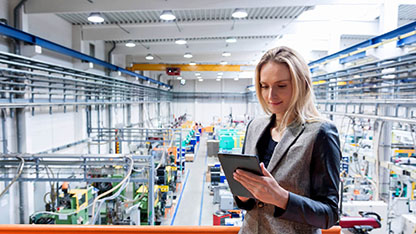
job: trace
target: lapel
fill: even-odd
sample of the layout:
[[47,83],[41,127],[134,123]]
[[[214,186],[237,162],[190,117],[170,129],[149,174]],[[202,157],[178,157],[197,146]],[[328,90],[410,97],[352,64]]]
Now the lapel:
[[271,173],[276,167],[292,145],[293,145],[304,130],[305,128],[305,124],[290,124],[286,129],[283,135],[281,140],[274,149],[272,157],[268,166],[267,169]]
[[253,153],[256,155],[258,155],[257,145],[260,139],[263,135],[265,132],[269,130],[269,125],[273,122],[275,121],[275,115],[271,115],[269,121],[265,121],[260,124],[258,125],[260,126],[255,126],[253,137],[254,136],[253,142],[256,143],[252,146],[255,152]]

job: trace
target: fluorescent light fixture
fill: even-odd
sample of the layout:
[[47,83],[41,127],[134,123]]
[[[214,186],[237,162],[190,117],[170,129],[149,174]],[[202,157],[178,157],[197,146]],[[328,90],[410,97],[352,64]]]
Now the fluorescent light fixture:
[[136,45],[133,41],[129,40],[125,45],[126,47],[130,47],[131,48],[136,46]]
[[225,61],[221,61],[220,63],[221,65],[225,65],[229,63]]
[[227,43],[236,43],[237,41],[237,39],[233,37],[228,37],[226,40]]
[[187,44],[187,41],[184,39],[177,39],[176,38],[175,43],[181,45]]
[[223,52],[222,55],[223,57],[227,57],[231,56],[231,53],[229,52]]
[[222,76],[223,74],[223,72],[218,72],[217,74],[218,76]]
[[145,58],[147,60],[153,60],[154,58],[151,54],[147,54]]
[[236,8],[232,14],[232,17],[235,18],[244,18],[248,16],[248,14],[244,9],[240,8]]
[[221,81],[221,79],[219,78],[217,78],[216,81]]
[[235,77],[234,80],[237,81],[240,79],[237,77]]
[[222,78],[222,76],[218,75],[217,78]]
[[100,23],[104,21],[104,19],[99,12],[91,12],[88,17],[87,19],[91,22],[96,23]]
[[160,18],[160,19],[170,21],[176,19],[176,17],[171,10],[165,10],[161,13]]
[[195,76],[201,76],[201,73],[195,73]]
[[178,76],[177,79],[180,80],[183,78],[180,76]]
[[199,78],[198,81],[202,82],[204,80],[201,78]]
[[189,65],[194,66],[196,65],[196,62],[190,62]]
[[190,53],[188,52],[184,54],[184,57],[187,58],[191,58],[194,56]]

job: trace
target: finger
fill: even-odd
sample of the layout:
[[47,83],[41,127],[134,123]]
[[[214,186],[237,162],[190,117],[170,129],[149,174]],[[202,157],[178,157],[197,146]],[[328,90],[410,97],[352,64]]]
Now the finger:
[[263,175],[269,177],[273,177],[270,173],[265,167],[264,163],[263,162],[261,163],[260,164],[262,171]]
[[246,188],[249,189],[258,187],[259,185],[260,187],[265,186],[255,181],[251,180],[244,179],[240,177],[237,177],[234,179]]
[[260,182],[261,178],[261,176],[255,174],[241,169],[237,169],[236,171],[237,175],[243,177],[245,179],[252,180],[256,180],[254,181]]

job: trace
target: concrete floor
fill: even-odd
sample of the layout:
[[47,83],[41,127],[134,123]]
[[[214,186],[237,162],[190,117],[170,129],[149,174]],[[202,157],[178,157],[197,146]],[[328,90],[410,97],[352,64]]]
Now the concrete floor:
[[213,213],[219,209],[218,204],[213,205],[213,197],[210,193],[207,182],[205,181],[205,177],[207,169],[207,165],[213,163],[219,163],[218,158],[211,157],[207,157],[207,134],[201,136],[201,140],[195,151],[194,162],[186,162],[185,169],[182,179],[182,184],[178,188],[176,192],[176,200],[172,203],[177,204],[166,212],[166,216],[161,225],[175,225],[198,226],[209,226],[213,225]]

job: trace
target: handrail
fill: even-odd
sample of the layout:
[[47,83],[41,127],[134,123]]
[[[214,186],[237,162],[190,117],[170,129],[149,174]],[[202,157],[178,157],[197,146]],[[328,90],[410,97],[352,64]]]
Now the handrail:
[[[78,234],[90,234],[94,233],[107,234],[136,234],[140,233],[153,234],[163,233],[172,234],[186,234],[190,233],[207,234],[237,234],[241,227],[229,226],[111,226],[97,225],[93,226],[87,225],[19,225],[0,225],[0,233],[11,234],[35,234],[41,233],[46,234],[50,233],[69,234],[77,233]],[[341,233],[341,229],[338,225],[326,230],[322,230],[322,234],[337,234]]]

